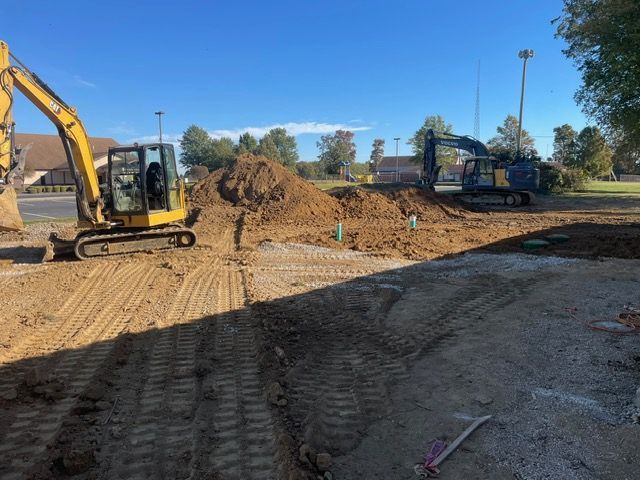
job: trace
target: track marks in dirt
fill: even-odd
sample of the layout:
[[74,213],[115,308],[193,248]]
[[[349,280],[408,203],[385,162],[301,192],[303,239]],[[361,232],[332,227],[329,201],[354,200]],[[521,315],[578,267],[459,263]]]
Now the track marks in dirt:
[[168,314],[158,322],[158,330],[155,342],[144,368],[142,384],[138,395],[125,399],[115,416],[124,418],[130,413],[133,420],[124,440],[110,439],[105,446],[105,458],[101,459],[103,476],[107,478],[208,478],[212,475],[220,475],[226,479],[260,479],[274,478],[274,453],[271,414],[264,398],[256,360],[257,351],[242,273],[232,264],[225,266],[217,255],[186,277]]
[[[54,438],[64,419],[70,412],[82,392],[112,350],[117,336],[126,328],[144,297],[144,290],[141,286],[147,284],[155,269],[144,264],[124,265],[116,263],[96,268],[90,277],[89,286],[84,285],[72,295],[57,315],[69,315],[56,332],[52,348],[85,346],[80,349],[67,349],[48,358],[45,365],[38,365],[62,386],[59,397],[53,405],[40,400],[26,406],[17,406],[13,409],[14,421],[8,428],[0,444],[0,473],[3,479],[24,478],[25,472],[42,458],[48,445]],[[109,291],[109,302],[102,292]],[[12,382],[18,381],[14,376]]]
[[[434,349],[443,348],[469,325],[500,309],[532,286],[522,280],[502,278],[494,275],[479,279],[477,284],[465,289],[463,300],[446,303],[432,311],[417,311],[406,331],[397,332],[390,314],[394,303],[401,299],[404,286],[441,281],[432,274],[410,266],[401,268],[372,257],[342,254],[339,260],[330,254],[305,256],[304,248],[282,252],[275,246],[260,250],[261,255],[255,267],[252,288],[260,295],[267,293],[271,300],[261,313],[265,322],[273,328],[267,341],[284,347],[294,366],[286,372],[285,381],[289,403],[284,421],[317,450],[343,454],[356,447],[371,422],[391,412],[390,390],[394,384],[409,378],[409,370],[415,359]],[[333,276],[333,285],[293,295],[291,285],[308,281],[308,275],[319,271],[329,279]],[[332,275],[331,270],[337,261],[342,264]],[[351,280],[344,281],[344,274],[351,274]]]
[[198,422],[202,431],[210,432],[209,445],[200,444],[197,462],[198,471],[215,472],[225,479],[264,479],[275,478],[274,471],[275,466],[273,436],[273,425],[269,408],[266,403],[258,370],[256,341],[242,273],[233,267],[222,271],[219,309],[214,321],[208,325],[206,350],[212,353],[214,361],[211,372],[202,379],[201,388],[204,400],[197,414]]
[[144,477],[157,478],[186,477],[190,476],[194,437],[193,413],[196,407],[198,394],[195,375],[197,348],[203,325],[200,321],[202,317],[215,312],[219,279],[220,257],[213,257],[186,277],[166,316],[157,321],[158,331],[146,366],[139,396],[126,398],[119,410],[124,413],[134,412],[134,423],[128,431],[125,442],[113,442],[105,448],[108,457],[104,462],[104,468],[109,470],[108,476],[112,474],[121,478]]

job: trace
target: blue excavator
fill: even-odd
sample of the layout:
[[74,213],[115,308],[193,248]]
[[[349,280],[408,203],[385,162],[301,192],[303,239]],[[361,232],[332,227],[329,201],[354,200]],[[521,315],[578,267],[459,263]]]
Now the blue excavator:
[[480,205],[500,205],[511,207],[530,204],[534,200],[535,194],[539,187],[539,170],[530,162],[517,161],[512,163],[502,162],[495,158],[490,156],[487,147],[480,141],[470,136],[461,136],[448,133],[438,133],[430,129],[426,132],[423,162],[423,175],[419,183],[430,190],[434,190],[442,166],[438,164],[436,156],[436,146],[444,146],[466,151],[472,155],[465,160],[462,178],[461,191],[454,193],[455,197],[464,203]]

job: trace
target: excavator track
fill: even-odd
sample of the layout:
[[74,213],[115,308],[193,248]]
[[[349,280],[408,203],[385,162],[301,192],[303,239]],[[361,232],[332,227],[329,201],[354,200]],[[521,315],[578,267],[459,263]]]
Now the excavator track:
[[73,244],[73,252],[78,259],[85,260],[96,258],[129,254],[139,252],[173,249],[192,248],[196,242],[196,235],[194,231],[186,227],[178,225],[171,225],[164,228],[145,230],[134,230],[123,232],[102,234],[93,232],[82,235],[76,238]]
[[463,203],[473,205],[488,205],[505,206],[510,208],[532,204],[535,198],[533,192],[523,191],[511,191],[489,190],[482,191],[469,191],[458,192],[454,193],[454,198]]

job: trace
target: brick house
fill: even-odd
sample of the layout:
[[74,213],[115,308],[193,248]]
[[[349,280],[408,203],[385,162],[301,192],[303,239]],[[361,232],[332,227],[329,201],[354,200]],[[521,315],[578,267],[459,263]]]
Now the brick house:
[[[60,138],[56,135],[16,133],[16,147],[25,147],[31,143],[31,147],[27,152],[25,164],[24,187],[34,185],[38,186],[63,185],[74,185],[65,152]],[[89,141],[93,150],[94,162],[99,175],[103,174],[106,168],[108,148],[119,145],[113,138],[90,137]]]

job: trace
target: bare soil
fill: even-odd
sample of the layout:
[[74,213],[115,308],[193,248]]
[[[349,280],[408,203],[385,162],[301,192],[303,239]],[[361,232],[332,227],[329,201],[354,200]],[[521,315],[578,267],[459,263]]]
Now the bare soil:
[[[70,227],[44,224],[22,234],[0,233],[0,309],[3,329],[0,338],[0,478],[93,478],[313,479],[416,478],[413,469],[436,437],[454,438],[479,415],[494,415],[443,464],[441,478],[635,479],[640,463],[634,395],[640,381],[640,349],[637,335],[617,335],[588,328],[588,320],[614,318],[626,305],[637,304],[640,207],[633,198],[540,198],[534,206],[515,210],[466,210],[444,195],[426,194],[412,187],[340,189],[327,194],[262,158],[245,157],[231,169],[215,172],[194,189],[189,222],[200,236],[198,246],[191,251],[142,254],[105,260],[30,263],[51,230]],[[551,233],[568,233],[570,241],[530,252],[522,250],[522,239],[541,238]],[[336,243],[333,233],[337,220],[344,224],[345,240]],[[410,230],[407,217],[418,215],[418,229]]]

